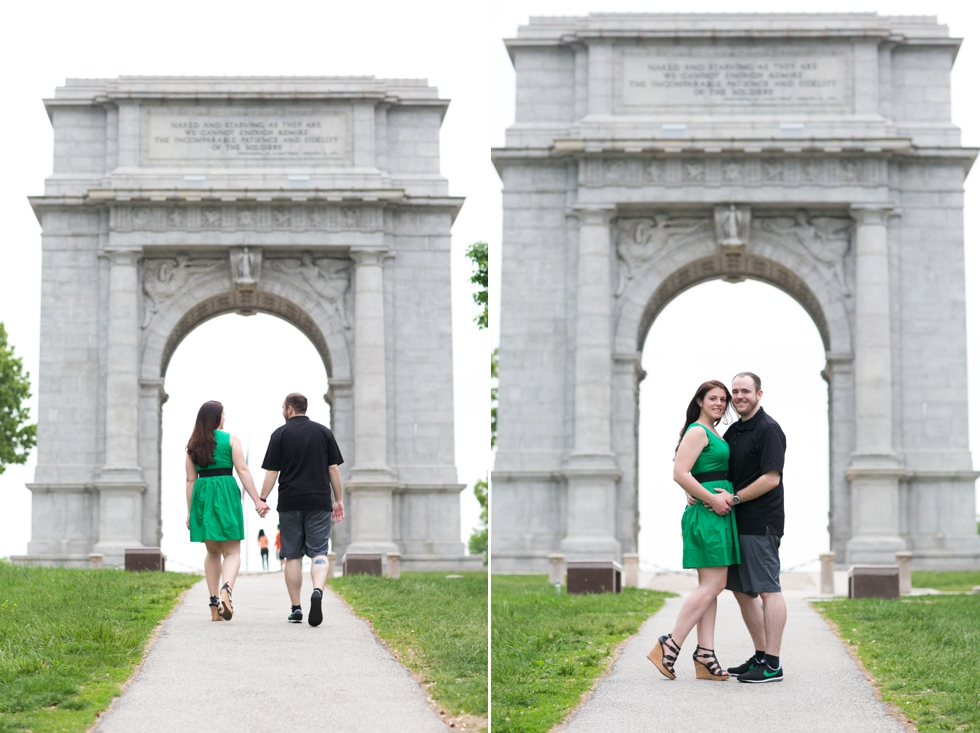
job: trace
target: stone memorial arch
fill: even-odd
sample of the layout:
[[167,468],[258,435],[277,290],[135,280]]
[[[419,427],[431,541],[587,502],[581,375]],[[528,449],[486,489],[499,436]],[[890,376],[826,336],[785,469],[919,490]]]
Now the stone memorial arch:
[[640,356],[648,330],[662,308],[683,290],[709,280],[761,280],[791,294],[811,316],[825,345],[830,416],[830,535],[839,562],[894,562],[894,551],[911,550],[916,568],[980,568],[980,545],[974,515],[976,477],[968,446],[963,214],[963,183],[977,152],[963,147],[950,117],[950,71],[960,43],[931,17],[883,17],[876,14],[630,15],[595,14],[584,17],[534,18],[506,43],[516,70],[516,120],[493,158],[504,184],[498,452],[493,477],[492,551],[495,571],[544,571],[552,551],[580,558],[618,557],[637,548],[637,439]]
[[160,545],[161,414],[168,361],[183,338],[204,320],[226,313],[269,313],[296,325],[317,348],[328,376],[333,428],[343,452],[349,521],[337,526],[334,551],[400,552],[406,569],[451,569],[482,563],[466,556],[460,538],[459,485],[454,460],[450,291],[450,228],[463,200],[450,197],[439,167],[439,128],[448,105],[426,81],[358,78],[123,78],[70,80],[45,102],[54,130],[54,169],[41,196],[30,199],[43,230],[38,463],[34,484],[32,538],[24,562],[83,565],[93,551],[117,566],[127,547]]

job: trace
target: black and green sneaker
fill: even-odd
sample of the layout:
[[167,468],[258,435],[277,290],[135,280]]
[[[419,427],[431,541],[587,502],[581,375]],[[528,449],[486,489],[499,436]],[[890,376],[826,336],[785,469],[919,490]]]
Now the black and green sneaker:
[[728,668],[727,671],[731,676],[739,677],[752,669],[760,665],[760,663],[754,655],[744,663],[736,667]]
[[301,623],[303,619],[303,613],[300,606],[291,607],[291,611],[287,619],[290,623]]
[[758,665],[737,677],[739,682],[752,683],[764,683],[782,681],[783,677],[783,671],[781,666],[775,670],[770,669],[767,664]]

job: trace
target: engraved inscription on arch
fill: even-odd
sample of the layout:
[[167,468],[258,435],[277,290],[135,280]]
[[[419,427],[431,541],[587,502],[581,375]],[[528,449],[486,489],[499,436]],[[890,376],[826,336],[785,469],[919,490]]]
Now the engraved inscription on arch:
[[650,47],[621,49],[615,90],[617,106],[624,113],[665,110],[714,109],[755,114],[764,109],[796,110],[819,109],[823,111],[846,112],[851,107],[850,56],[846,50],[813,49],[775,45],[762,52],[751,46],[722,46],[675,48]]
[[171,108],[149,109],[144,123],[143,146],[145,164],[170,164],[174,162],[217,160],[225,162],[273,160],[280,161],[307,161],[319,164],[347,165],[351,163],[352,141],[351,107],[347,105],[333,108],[265,110],[261,108]]

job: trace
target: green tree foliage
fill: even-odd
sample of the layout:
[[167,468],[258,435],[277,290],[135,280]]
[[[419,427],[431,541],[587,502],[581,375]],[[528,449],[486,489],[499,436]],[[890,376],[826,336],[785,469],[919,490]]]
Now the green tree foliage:
[[24,464],[36,442],[36,424],[28,424],[29,412],[26,403],[31,396],[29,374],[23,370],[22,360],[14,355],[13,346],[8,346],[6,329],[0,322],[0,475],[4,472],[6,466],[12,464]]
[[[497,418],[498,392],[497,383],[493,382],[491,388],[491,448],[495,446],[497,434]],[[494,349],[491,355],[491,380],[498,380],[498,350]]]
[[471,245],[466,251],[466,256],[472,262],[474,269],[469,281],[477,287],[472,297],[475,303],[482,308],[481,312],[473,319],[480,330],[488,328],[488,244],[484,242],[478,242]]
[[469,548],[471,555],[482,554],[484,559],[484,565],[487,565],[488,549],[488,482],[485,478],[477,481],[474,485],[473,490],[475,495],[481,506],[480,523],[480,527],[473,531],[469,540]]

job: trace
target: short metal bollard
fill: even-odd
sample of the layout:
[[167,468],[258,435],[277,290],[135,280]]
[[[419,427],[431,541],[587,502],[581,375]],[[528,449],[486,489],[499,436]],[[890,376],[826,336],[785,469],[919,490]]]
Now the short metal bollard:
[[397,553],[387,553],[387,562],[388,560],[387,574],[389,578],[396,579],[400,579],[400,564],[401,554],[396,552]]
[[561,554],[548,554],[549,568],[549,584],[554,585],[563,583],[565,572],[565,555]]
[[820,593],[826,595],[834,595],[835,590],[834,583],[835,553],[831,552],[829,553],[821,553],[819,556],[821,564],[821,574]]
[[382,576],[382,557],[381,553],[346,553],[343,559],[343,576],[363,574],[368,575]]
[[599,593],[606,592],[620,593],[622,589],[622,565],[610,560],[595,560],[593,561],[568,561],[567,566],[567,574],[566,589],[569,594]]
[[126,571],[154,571],[163,572],[165,569],[165,557],[159,547],[142,547],[138,548],[126,548],[124,552],[124,566]]
[[874,598],[895,599],[899,598],[899,568],[895,565],[856,565],[851,568],[848,575],[848,598]]
[[910,595],[912,590],[911,575],[911,561],[913,554],[911,551],[895,552],[895,557],[899,572],[899,595]]

